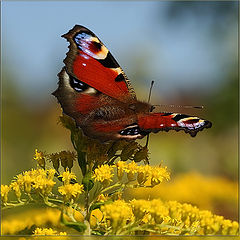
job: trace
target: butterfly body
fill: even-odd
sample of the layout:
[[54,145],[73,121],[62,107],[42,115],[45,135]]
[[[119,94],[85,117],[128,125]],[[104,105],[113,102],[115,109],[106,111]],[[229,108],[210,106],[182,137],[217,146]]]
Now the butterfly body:
[[126,75],[103,43],[97,38],[95,34],[88,29],[82,26],[77,25],[63,36],[70,42],[69,51],[64,61],[65,65],[58,75],[59,79],[59,85],[57,90],[53,93],[57,98],[61,105],[64,113],[72,117],[75,121],[78,127],[80,127],[87,136],[104,141],[122,139],[133,140],[144,137],[151,132],[174,130],[183,130],[193,136],[199,131],[205,128],[211,127],[211,123],[208,121],[182,114],[172,113],[151,113],[152,107],[150,104],[143,102],[137,100],[135,93]]

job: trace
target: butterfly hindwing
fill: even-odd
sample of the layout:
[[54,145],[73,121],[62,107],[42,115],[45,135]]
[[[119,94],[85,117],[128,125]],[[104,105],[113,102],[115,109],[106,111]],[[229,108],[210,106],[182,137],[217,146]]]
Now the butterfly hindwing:
[[212,124],[209,121],[201,119],[197,117],[183,114],[175,113],[151,113],[147,114],[142,114],[138,116],[138,124],[139,126],[142,131],[154,132],[155,133],[159,131],[164,131],[175,130],[177,131],[182,130],[189,134],[193,137],[196,136],[197,132],[201,131],[205,128],[210,128]]

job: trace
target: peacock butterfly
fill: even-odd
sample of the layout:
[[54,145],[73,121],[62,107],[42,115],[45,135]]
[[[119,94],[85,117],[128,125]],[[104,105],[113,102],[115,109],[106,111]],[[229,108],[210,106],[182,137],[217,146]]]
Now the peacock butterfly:
[[152,112],[152,105],[138,100],[128,78],[110,52],[94,33],[84,27],[76,24],[68,33],[63,35],[70,44],[67,56],[64,60],[65,65],[58,75],[59,79],[58,88],[53,94],[58,100],[64,112],[75,120],[77,126],[81,128],[85,135],[103,141],[122,139],[133,140],[144,137],[151,132],[174,130],[178,131],[183,130],[188,133],[193,137],[200,131],[211,126],[211,122],[200,118],[183,114],[162,112],[156,113]]

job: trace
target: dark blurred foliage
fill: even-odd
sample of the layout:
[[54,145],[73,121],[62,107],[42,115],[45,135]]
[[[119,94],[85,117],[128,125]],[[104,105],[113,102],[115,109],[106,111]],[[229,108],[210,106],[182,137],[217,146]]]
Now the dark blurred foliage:
[[[194,15],[195,18],[203,18],[201,19],[211,18],[210,25],[208,21],[208,27],[212,29],[214,34],[216,33],[215,29],[219,31],[219,34],[223,34],[225,29],[227,28],[229,23],[236,20],[238,17],[238,1],[174,1],[169,3],[168,7],[166,13],[165,11],[167,21],[172,24],[178,24],[186,18],[189,18],[189,15]],[[219,26],[216,28],[215,26]]]
[[219,134],[226,129],[236,126],[238,124],[239,108],[239,101],[238,103],[239,95],[239,86],[238,77],[233,71],[233,74],[229,76],[229,80],[224,82],[218,87],[217,91],[213,92],[208,106],[208,114],[210,119],[214,122],[214,126],[212,130],[213,133]]

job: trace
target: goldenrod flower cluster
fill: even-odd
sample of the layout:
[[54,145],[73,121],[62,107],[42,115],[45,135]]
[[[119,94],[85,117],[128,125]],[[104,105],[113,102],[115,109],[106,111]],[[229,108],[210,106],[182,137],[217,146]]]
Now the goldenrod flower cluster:
[[118,230],[120,230],[126,226],[130,221],[133,221],[133,215],[132,210],[130,205],[124,201],[120,200],[116,200],[111,204],[107,204],[101,207],[101,211],[102,211],[105,218],[104,221],[107,222],[107,226],[111,228],[111,233],[114,234],[118,234],[122,233],[119,231],[118,233]]
[[83,194],[83,185],[81,185],[77,183],[73,184],[67,184],[59,187],[58,190],[60,194],[64,196],[64,202],[68,202],[72,200],[76,201],[79,197],[82,192]]
[[30,198],[31,200],[31,194],[33,193],[41,195],[44,198],[48,197],[51,193],[53,187],[56,183],[53,179],[55,173],[54,169],[47,170],[41,169],[33,169],[29,171],[26,171],[16,176],[10,185],[1,185],[1,197],[2,201],[6,206],[8,198],[8,194],[11,189],[14,191],[17,198],[20,203],[22,194],[23,193],[27,194]]
[[62,180],[65,185],[70,184],[71,180],[76,180],[76,175],[68,170],[66,170],[66,171],[62,173],[59,177],[61,178],[62,176]]
[[189,204],[181,204],[175,201],[163,202],[157,199],[151,201],[143,200],[133,200],[128,203],[122,200],[118,200],[112,203],[100,207],[104,217],[102,224],[102,227],[105,223],[111,229],[109,234],[126,234],[135,235],[135,231],[149,231],[153,234],[172,235],[211,235],[215,234],[224,235],[237,235],[239,230],[239,226],[237,222],[223,219],[223,217],[215,215],[208,211],[201,211],[196,207]]
[[[212,211],[216,213],[226,212],[228,216],[230,215],[237,217],[238,207],[238,181],[232,181],[223,177],[209,176],[204,176],[199,173],[195,172],[189,172],[191,173],[180,174],[176,176],[169,182],[164,182],[160,185],[153,188],[136,188],[129,190],[127,194],[132,197],[140,199],[155,198],[159,198],[165,201],[171,200],[173,199],[180,202],[187,202],[197,206],[202,209],[207,209]],[[219,205],[221,207],[219,210]]]
[[[190,204],[183,204],[176,201],[162,201],[158,199],[150,200],[135,200],[126,201],[121,198],[126,188],[130,189],[141,188],[150,188],[156,190],[159,184],[170,179],[170,173],[167,167],[136,164],[140,161],[148,162],[148,151],[146,147],[141,147],[135,142],[120,141],[101,145],[97,142],[82,136],[79,129],[74,127],[71,122],[65,121],[66,126],[71,130],[71,140],[77,153],[81,174],[80,182],[77,181],[77,177],[71,170],[77,154],[67,151],[51,154],[45,154],[35,149],[34,159],[41,168],[23,172],[15,177],[11,184],[1,186],[1,193],[2,209],[24,206],[30,203],[40,203],[52,208],[49,212],[41,209],[41,213],[32,211],[30,217],[24,216],[19,220],[15,216],[10,220],[4,219],[2,223],[2,234],[19,234],[24,233],[37,235],[66,235],[68,228],[70,233],[79,233],[87,235],[188,235],[237,235],[239,227],[237,222],[225,219],[208,211],[204,211]],[[11,201],[8,195],[11,190],[14,192],[18,201]],[[52,162],[54,169],[47,170],[46,158]],[[65,172],[59,172],[60,162]],[[61,186],[55,186],[58,180]],[[174,191],[179,192],[180,187]],[[84,192],[84,197],[79,196]]]
[[7,185],[1,185],[1,202],[2,200],[3,204],[6,204],[8,200],[8,194],[11,189],[11,187]]
[[114,169],[113,166],[110,166],[106,164],[107,165],[102,165],[97,168],[94,172],[93,177],[96,180],[94,181],[98,181],[101,182],[104,186],[108,186],[113,180],[112,179],[114,175],[113,172]]
[[59,233],[55,230],[54,230],[51,228],[36,228],[33,233],[33,235],[37,236],[41,235],[39,236],[48,235],[61,235],[63,236],[68,234],[65,232],[59,232]]
[[72,200],[75,201],[77,201],[81,193],[83,193],[83,185],[81,185],[78,183],[71,184],[70,182],[72,179],[76,180],[76,175],[72,173],[67,170],[68,171],[64,172],[59,176],[62,176],[63,186],[58,187],[58,189],[59,193],[63,196],[64,200],[66,203]]
[[13,185],[19,185],[21,190],[22,190],[27,193],[30,194],[32,190],[43,195],[43,196],[47,196],[51,193],[53,186],[57,183],[53,181],[53,179],[55,171],[54,169],[47,170],[39,169],[33,169],[29,171],[26,171],[23,173],[16,176],[15,184]]
[[116,174],[120,182],[123,178],[125,172],[128,182],[129,182],[137,180],[138,186],[145,186],[149,185],[152,187],[159,184],[160,183],[164,180],[169,180],[170,178],[170,174],[166,167],[156,167],[158,166],[153,167],[149,165],[138,165],[133,161],[129,163],[122,161],[118,161],[116,164],[111,166],[107,165],[102,165],[95,169],[93,177],[95,180],[100,182],[106,186],[110,184],[113,180],[114,173],[113,175],[113,172],[115,167],[117,172]]

